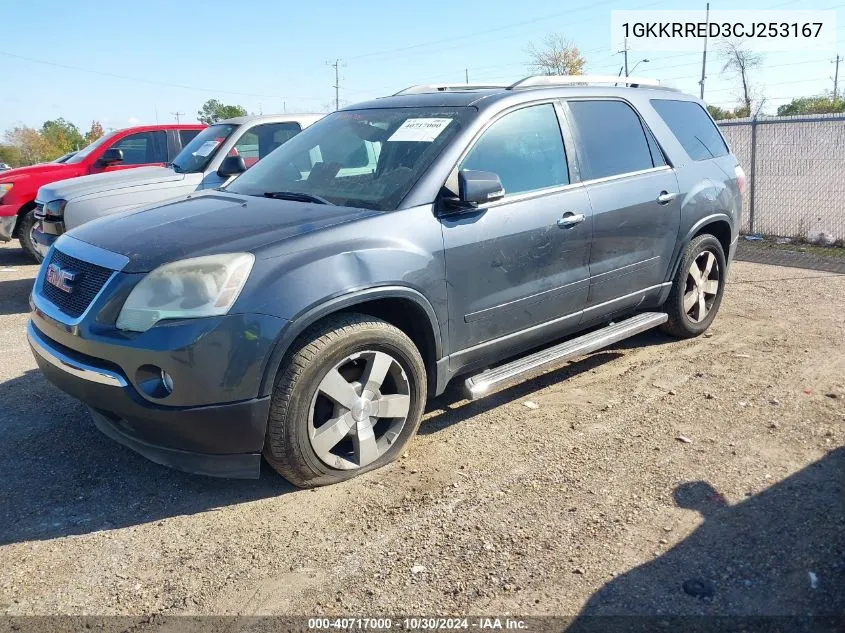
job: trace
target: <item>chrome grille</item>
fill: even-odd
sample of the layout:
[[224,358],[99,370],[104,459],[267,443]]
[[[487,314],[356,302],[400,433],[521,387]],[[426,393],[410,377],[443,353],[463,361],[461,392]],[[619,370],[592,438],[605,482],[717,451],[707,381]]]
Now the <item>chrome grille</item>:
[[55,264],[64,270],[73,271],[77,276],[73,283],[71,292],[67,292],[48,282],[46,273],[41,283],[40,293],[64,313],[73,318],[77,318],[82,315],[111,276],[114,271],[70,256],[54,248],[50,260],[43,263],[45,267]]

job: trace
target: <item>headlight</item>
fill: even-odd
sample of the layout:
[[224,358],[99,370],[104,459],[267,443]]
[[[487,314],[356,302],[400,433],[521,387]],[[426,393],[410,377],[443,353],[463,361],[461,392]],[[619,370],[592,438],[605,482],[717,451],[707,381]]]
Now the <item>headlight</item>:
[[58,199],[49,202],[44,205],[44,214],[47,218],[51,217],[62,218],[67,201],[63,199]]
[[132,291],[124,304],[116,323],[119,329],[141,332],[148,330],[161,320],[179,318],[194,318],[226,314],[237,299],[254,265],[254,256],[249,253],[232,253],[186,259],[163,265],[149,273]]
[[13,184],[0,184],[0,200],[1,202],[3,198],[8,192],[12,190],[13,186]]

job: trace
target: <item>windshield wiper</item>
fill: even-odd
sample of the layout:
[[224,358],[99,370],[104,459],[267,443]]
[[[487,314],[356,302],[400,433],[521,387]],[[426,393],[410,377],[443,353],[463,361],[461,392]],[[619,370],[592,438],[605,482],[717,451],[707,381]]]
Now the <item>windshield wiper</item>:
[[272,191],[268,192],[264,192],[264,196],[269,198],[323,204],[334,205],[329,200],[312,194],[298,192],[284,191]]

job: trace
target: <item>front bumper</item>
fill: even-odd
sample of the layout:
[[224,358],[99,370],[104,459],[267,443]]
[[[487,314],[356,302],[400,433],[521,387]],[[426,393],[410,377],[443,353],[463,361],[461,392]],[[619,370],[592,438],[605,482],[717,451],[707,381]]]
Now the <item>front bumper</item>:
[[[16,210],[13,210],[12,205],[0,205],[0,241],[7,242],[11,240],[12,236],[17,220]],[[8,211],[12,211],[12,215],[4,215]]]
[[180,407],[163,406],[150,402],[140,394],[119,367],[77,352],[49,338],[30,321],[28,325],[28,338],[37,363],[47,379],[63,391],[87,404],[98,428],[110,437],[157,463],[188,472],[222,477],[257,478],[260,471],[260,461],[270,404],[270,397],[220,404]]
[[47,253],[52,245],[58,238],[61,234],[55,234],[45,233],[43,230],[43,225],[40,221],[34,230],[32,234],[35,249],[40,253],[42,257],[46,257]]

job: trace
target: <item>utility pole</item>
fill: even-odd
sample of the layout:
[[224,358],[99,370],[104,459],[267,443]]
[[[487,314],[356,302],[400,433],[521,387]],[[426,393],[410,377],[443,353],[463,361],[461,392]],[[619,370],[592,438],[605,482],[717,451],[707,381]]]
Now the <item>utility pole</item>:
[[335,82],[333,86],[335,89],[335,100],[336,110],[339,110],[339,70],[341,59],[336,59],[334,63],[327,62],[328,65],[334,68],[335,72]]
[[176,119],[177,124],[181,123],[180,122],[180,117],[186,113],[177,111],[175,112],[171,112],[171,113]]
[[835,67],[834,85],[833,92],[833,96],[834,102],[838,97],[838,78],[839,64],[841,60],[842,62],[842,58],[838,53],[835,60],[834,59]]
[[709,30],[709,1],[706,4],[706,15],[705,20],[706,28],[702,60],[701,78],[699,83],[700,85],[700,99],[703,100],[704,96],[705,74],[706,70],[707,38]]
[[624,54],[624,73],[627,78],[629,76],[628,65],[628,54],[627,37],[625,37],[623,41],[623,50],[618,52]]
[[469,84],[468,73],[468,68],[465,68],[465,83],[468,84]]

